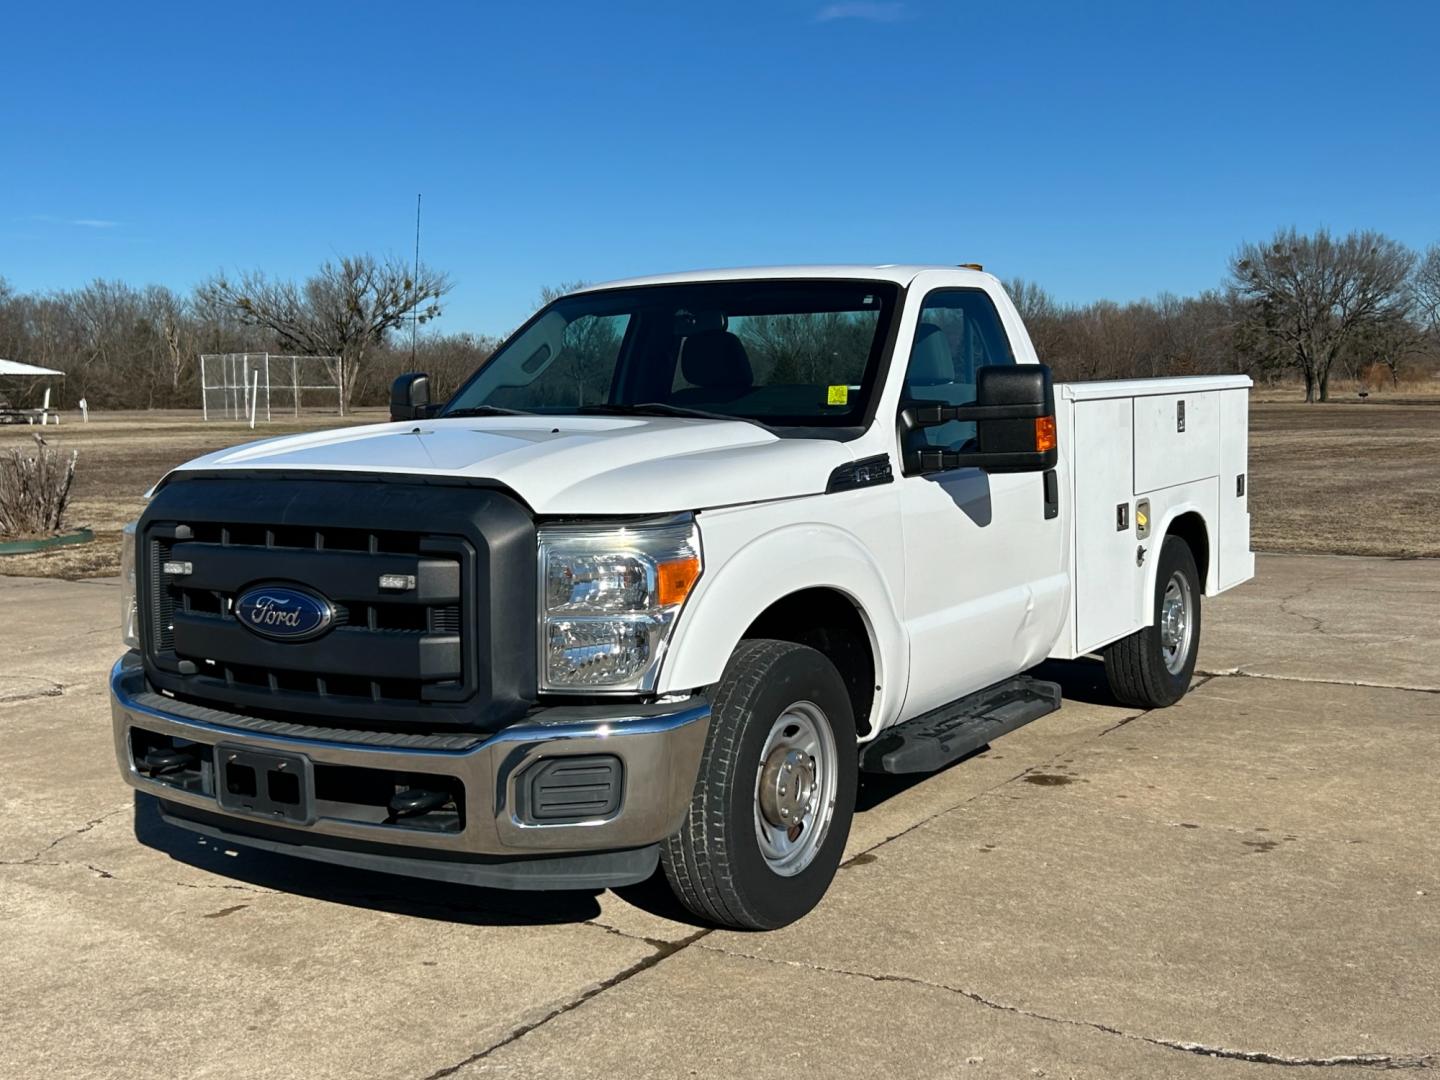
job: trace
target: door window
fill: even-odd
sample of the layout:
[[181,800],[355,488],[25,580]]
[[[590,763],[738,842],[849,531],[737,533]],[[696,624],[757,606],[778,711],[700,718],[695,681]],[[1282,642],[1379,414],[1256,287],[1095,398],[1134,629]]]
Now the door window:
[[[1014,355],[991,297],[980,289],[951,289],[932,292],[924,299],[907,368],[902,406],[919,403],[969,404],[975,401],[976,371],[983,366],[1015,363]],[[923,447],[958,450],[975,437],[975,423],[957,421],[911,433],[911,450]]]

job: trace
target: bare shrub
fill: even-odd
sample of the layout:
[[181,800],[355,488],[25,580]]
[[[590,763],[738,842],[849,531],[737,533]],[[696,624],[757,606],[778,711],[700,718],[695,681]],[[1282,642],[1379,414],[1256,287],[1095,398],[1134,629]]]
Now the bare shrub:
[[1391,371],[1382,362],[1373,362],[1368,364],[1363,368],[1358,381],[1360,388],[1369,391],[1381,391],[1392,385]]
[[0,453],[0,539],[8,538],[51,535],[60,531],[68,504],[74,477],[77,455],[72,453],[68,460],[57,450],[41,447],[34,451],[11,450]]

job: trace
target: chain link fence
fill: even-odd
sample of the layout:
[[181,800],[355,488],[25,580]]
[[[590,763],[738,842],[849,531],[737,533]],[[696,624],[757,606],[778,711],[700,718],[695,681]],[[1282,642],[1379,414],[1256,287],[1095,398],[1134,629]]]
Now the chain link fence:
[[248,352],[224,354],[204,354],[199,357],[203,419],[241,420],[251,422],[270,421],[276,416],[299,416],[304,412],[343,412],[343,392],[340,384],[341,366],[338,357],[289,355]]

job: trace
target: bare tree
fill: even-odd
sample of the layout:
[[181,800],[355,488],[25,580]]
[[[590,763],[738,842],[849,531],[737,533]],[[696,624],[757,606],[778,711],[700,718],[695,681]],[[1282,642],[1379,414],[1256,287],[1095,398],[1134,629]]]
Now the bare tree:
[[342,409],[350,402],[371,349],[412,318],[422,324],[440,315],[439,299],[452,288],[448,276],[421,266],[418,274],[397,259],[382,263],[367,254],[325,263],[304,285],[270,279],[261,271],[252,271],[233,281],[222,273],[199,287],[196,294],[207,307],[228,312],[243,323],[269,330],[283,347],[308,355],[334,355],[339,361],[331,373],[339,386]]
[[1429,246],[1419,261],[1415,271],[1412,286],[1418,312],[1424,322],[1432,331],[1440,330],[1440,242]]
[[1264,334],[1276,340],[1291,357],[1305,379],[1305,402],[1328,401],[1330,369],[1348,342],[1364,325],[1390,316],[1403,306],[1405,286],[1415,259],[1413,252],[1393,240],[1373,231],[1353,232],[1337,242],[1323,229],[1312,236],[1301,235],[1293,228],[1281,230],[1266,244],[1243,243],[1231,261],[1230,270],[1234,289],[1249,302],[1253,319]]
[[1004,287],[1021,316],[1036,352],[1042,362],[1049,363],[1063,348],[1065,336],[1064,323],[1073,314],[1073,309],[1066,308],[1057,303],[1049,292],[1037,283],[1018,277],[1004,281]]
[[1357,378],[1363,378],[1376,367],[1383,368],[1389,377],[1392,388],[1398,388],[1400,369],[1425,352],[1425,338],[1420,329],[1404,311],[1397,311],[1364,324],[1346,345],[1342,360],[1348,364]]

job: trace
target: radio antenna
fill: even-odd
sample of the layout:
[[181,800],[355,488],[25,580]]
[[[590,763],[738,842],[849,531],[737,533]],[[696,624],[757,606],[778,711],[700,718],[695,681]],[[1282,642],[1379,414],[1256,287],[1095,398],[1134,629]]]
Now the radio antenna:
[[[413,279],[414,287],[418,288],[419,282],[420,254],[421,200],[421,194],[417,193],[414,265],[414,274]],[[411,368],[414,369],[416,365],[418,342],[418,334],[419,302],[417,302],[412,312],[412,335]]]

